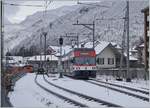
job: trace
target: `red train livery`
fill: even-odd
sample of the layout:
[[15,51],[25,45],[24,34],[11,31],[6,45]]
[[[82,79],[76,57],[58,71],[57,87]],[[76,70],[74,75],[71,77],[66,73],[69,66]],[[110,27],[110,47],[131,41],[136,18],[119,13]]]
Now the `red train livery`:
[[78,78],[86,78],[86,79],[90,77],[95,78],[96,76],[96,54],[94,49],[92,48],[75,48],[67,54],[62,57],[62,62],[63,66],[64,74],[66,74],[73,77]]

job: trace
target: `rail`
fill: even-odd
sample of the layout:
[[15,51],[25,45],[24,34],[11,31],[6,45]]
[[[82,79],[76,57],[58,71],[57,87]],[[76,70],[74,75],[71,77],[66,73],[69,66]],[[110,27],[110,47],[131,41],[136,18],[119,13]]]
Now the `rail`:
[[149,101],[149,98],[135,94],[121,90],[111,87],[104,85],[96,83],[90,81],[86,81],[86,82],[99,86],[107,88],[115,91],[129,95],[143,100],[146,101],[150,102]]
[[35,78],[35,83],[41,88],[49,93],[50,93],[60,98],[73,104],[76,106],[83,107],[89,107],[81,103],[71,99],[62,95],[52,91],[51,90],[46,88],[37,82],[37,74]]
[[91,79],[91,80],[102,83],[107,84],[118,87],[128,89],[132,91],[140,92],[144,94],[148,94],[149,96],[149,92],[137,89],[125,86],[114,84],[107,82],[102,81],[93,79]]
[[65,88],[61,87],[50,82],[43,76],[45,81],[49,84],[55,87],[63,90],[76,95],[85,99],[92,100],[99,103],[103,105],[107,105],[109,107],[120,107],[122,106],[109,102],[99,99],[89,96],[88,96],[84,94],[79,93]]

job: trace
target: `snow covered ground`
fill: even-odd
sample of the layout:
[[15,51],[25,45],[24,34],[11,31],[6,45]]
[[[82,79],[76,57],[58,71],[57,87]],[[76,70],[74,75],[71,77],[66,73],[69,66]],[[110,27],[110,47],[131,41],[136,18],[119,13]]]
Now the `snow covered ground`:
[[[35,75],[34,73],[30,73],[28,74],[19,80],[17,82],[14,88],[14,92],[9,93],[10,102],[12,103],[14,107],[46,107],[57,108],[75,107],[75,106],[45,91],[38,86],[36,84],[34,81]],[[53,75],[53,77],[49,77],[45,76],[47,80],[51,82],[52,83],[70,90],[78,92],[86,95],[104,100],[109,102],[114,103],[118,105],[129,107],[147,107],[150,105],[149,102],[138,99],[131,96],[126,95],[112,90],[94,85],[81,80],[77,80],[71,79],[67,77],[62,78],[58,78],[58,77],[57,73],[56,75]],[[90,107],[103,107],[100,104],[95,102],[86,100],[75,95],[64,91],[52,86],[45,82],[41,74],[37,77],[37,81],[45,87],[57,93],[61,94],[84,104],[85,104]],[[134,83],[131,84],[134,85]]]
[[28,74],[16,82],[16,84],[14,88],[14,92],[9,93],[10,102],[11,102],[14,107],[47,107],[56,108],[73,107],[71,106],[73,105],[69,104],[63,100],[60,99],[48,93],[42,89],[38,86],[37,86],[35,82],[34,83],[35,74]]
[[150,82],[149,84],[150,81],[148,79],[147,81],[140,79],[133,79],[132,82],[128,83],[127,81],[126,83],[124,78],[123,81],[116,81],[114,77],[113,76],[99,75],[98,75],[96,79],[104,81],[106,81],[107,78],[108,80],[108,82],[111,83],[115,84],[122,85],[130,87],[132,87],[143,90],[147,90],[148,91],[150,86]]

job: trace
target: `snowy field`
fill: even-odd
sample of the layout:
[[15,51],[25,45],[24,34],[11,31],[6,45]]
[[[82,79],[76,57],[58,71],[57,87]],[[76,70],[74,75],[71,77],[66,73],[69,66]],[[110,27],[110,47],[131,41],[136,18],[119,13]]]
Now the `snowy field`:
[[127,86],[132,87],[143,90],[147,90],[148,92],[150,85],[149,81],[150,80],[146,81],[142,79],[133,79],[132,82],[128,83],[124,81],[126,80],[124,78],[123,81],[116,81],[114,77],[110,76],[102,75],[98,75],[96,79],[101,80],[106,82],[106,79],[108,79],[108,82],[111,83],[120,85],[124,85]]
[[[14,107],[48,107],[55,108],[78,107],[71,104],[67,102],[47,92],[42,89],[34,82],[35,76],[35,74],[34,73],[30,74],[32,73],[28,74],[16,82],[16,84],[14,88],[14,92],[9,93],[10,102],[11,102]],[[130,96],[102,87],[97,86],[86,82],[82,80],[77,80],[66,77],[60,79],[59,77],[58,79],[58,75],[50,75],[50,77],[45,76],[46,79],[50,82],[57,85],[70,90],[87,95],[93,97],[100,99],[125,107],[147,107],[150,105],[149,102]],[[67,92],[52,86],[45,82],[42,75],[38,75],[37,80],[39,83],[48,89],[49,89],[64,96],[66,96],[72,99],[82,103],[90,107],[107,107],[105,106],[93,101],[89,101],[77,96],[78,95],[71,94]],[[132,83],[120,82],[112,80],[109,80],[109,82],[119,84],[135,87],[149,88],[147,86],[142,83]],[[102,80],[104,80],[100,78],[100,77],[96,79]]]

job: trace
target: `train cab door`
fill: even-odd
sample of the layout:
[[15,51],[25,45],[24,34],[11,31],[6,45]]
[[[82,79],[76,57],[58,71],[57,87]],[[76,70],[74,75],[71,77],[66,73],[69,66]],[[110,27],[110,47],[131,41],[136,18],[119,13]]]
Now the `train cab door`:
[[70,72],[73,72],[74,70],[73,65],[74,67],[75,59],[74,57],[70,59]]

